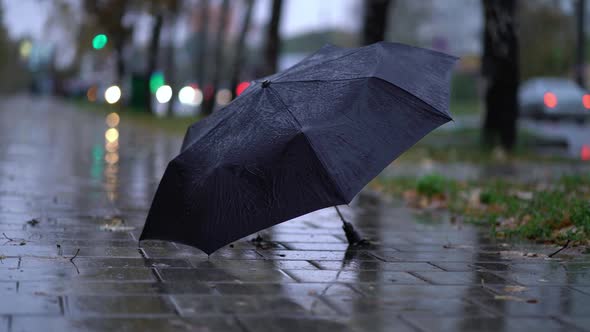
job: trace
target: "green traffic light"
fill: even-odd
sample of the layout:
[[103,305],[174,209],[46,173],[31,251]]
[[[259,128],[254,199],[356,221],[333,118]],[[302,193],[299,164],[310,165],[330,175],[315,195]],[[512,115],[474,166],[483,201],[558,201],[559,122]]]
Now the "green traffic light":
[[151,75],[149,82],[150,91],[155,94],[158,89],[159,88],[165,84],[165,79],[164,75],[160,72],[156,72]]
[[97,34],[93,39],[92,44],[93,48],[97,50],[101,49],[105,47],[108,41],[108,39],[106,35],[104,34]]

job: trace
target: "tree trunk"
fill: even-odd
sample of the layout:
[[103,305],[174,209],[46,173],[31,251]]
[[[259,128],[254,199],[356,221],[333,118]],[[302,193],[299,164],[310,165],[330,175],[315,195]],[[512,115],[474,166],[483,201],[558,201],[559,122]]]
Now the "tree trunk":
[[158,64],[158,54],[160,43],[160,38],[163,22],[163,14],[160,12],[155,15],[155,22],[152,28],[151,38],[148,51],[148,59],[145,77],[148,81],[146,95],[147,110],[151,113],[153,111],[152,106],[152,94],[151,94],[149,81],[156,69]]
[[210,99],[205,99],[203,113],[207,115],[212,114],[215,104],[215,98],[218,88],[219,83],[223,70],[223,51],[225,39],[225,35],[229,12],[229,0],[223,0],[221,5],[220,12],[219,25],[217,33],[214,53],[215,65],[214,63],[212,82],[212,95]]
[[116,52],[116,77],[117,85],[122,86],[125,74],[125,62],[123,50],[124,46],[124,42],[122,38],[117,36],[114,41],[114,48]]
[[262,75],[265,76],[270,75],[276,72],[281,41],[279,32],[283,0],[272,0],[271,18],[268,26],[265,53],[265,62],[262,67]]
[[519,79],[518,39],[516,31],[516,0],[483,0],[483,5],[485,22],[483,44],[482,74],[486,81],[486,88],[485,99],[486,111],[483,130],[483,142],[489,147],[495,146],[499,142],[504,149],[511,150],[516,143],[518,109],[517,94]]
[[209,0],[201,0],[199,12],[200,17],[199,21],[199,32],[198,53],[196,71],[195,76],[200,89],[204,93],[204,88],[207,77],[205,69],[205,66],[207,58],[207,53],[209,16]]
[[[175,48],[175,42],[174,38],[176,34],[176,12],[172,12],[168,14],[169,28],[169,41],[168,50],[166,58],[166,79],[167,83],[171,86],[173,91],[177,91],[176,77]],[[173,116],[174,97],[173,97],[167,105],[167,116]]]
[[576,65],[576,80],[580,87],[585,88],[585,49],[586,45],[585,24],[585,20],[586,0],[577,0],[576,12],[577,20],[577,42]]
[[389,14],[388,10],[392,2],[391,0],[364,0],[364,15],[362,37],[362,41],[363,45],[369,45],[384,40],[387,27],[387,23]]
[[254,0],[246,0],[246,11],[244,15],[241,31],[236,44],[234,60],[232,67],[231,79],[230,87],[232,95],[236,95],[236,91],[237,87],[240,82],[241,69],[244,63],[244,54],[245,40],[250,24],[252,14],[252,10],[254,6]]

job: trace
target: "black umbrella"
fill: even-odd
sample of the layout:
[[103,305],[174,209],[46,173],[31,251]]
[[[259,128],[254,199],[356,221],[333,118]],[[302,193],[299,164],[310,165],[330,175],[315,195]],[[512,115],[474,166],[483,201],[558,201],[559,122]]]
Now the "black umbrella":
[[244,93],[227,106],[189,128],[180,155],[170,162],[157,190],[140,239],[170,240],[196,247],[209,254],[223,246],[243,237],[287,220],[322,208],[349,203],[362,188],[396,158],[432,130],[451,120],[448,110],[451,70],[457,58],[445,54],[395,43],[381,42],[364,47],[349,49],[327,46],[285,71],[254,82]]

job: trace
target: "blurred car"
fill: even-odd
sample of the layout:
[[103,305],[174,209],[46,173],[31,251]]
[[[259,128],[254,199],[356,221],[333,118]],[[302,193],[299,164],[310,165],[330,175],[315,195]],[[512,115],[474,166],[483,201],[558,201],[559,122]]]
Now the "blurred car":
[[535,78],[522,83],[519,89],[519,103],[521,116],[539,120],[547,119],[550,120],[574,120],[578,122],[585,122],[590,115],[590,94],[575,83],[567,79],[559,78]]

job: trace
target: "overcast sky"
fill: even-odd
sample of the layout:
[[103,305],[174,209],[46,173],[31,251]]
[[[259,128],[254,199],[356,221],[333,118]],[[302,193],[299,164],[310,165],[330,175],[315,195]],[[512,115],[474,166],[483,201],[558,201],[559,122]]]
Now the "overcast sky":
[[[359,0],[285,0],[284,4],[281,31],[286,37],[302,32],[330,26],[336,26],[350,30],[356,29],[359,23],[359,19],[353,19]],[[44,27],[52,0],[2,0],[4,11],[4,19],[12,37],[17,37],[31,36],[36,39],[43,38]],[[257,0],[256,5],[254,20],[260,23],[266,22],[269,14],[270,0]]]

